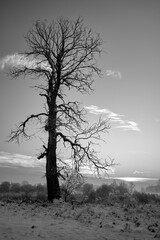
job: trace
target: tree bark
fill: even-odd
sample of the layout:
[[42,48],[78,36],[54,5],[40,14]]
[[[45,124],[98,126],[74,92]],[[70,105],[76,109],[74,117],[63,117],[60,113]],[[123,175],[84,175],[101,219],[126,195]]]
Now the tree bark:
[[53,137],[53,133],[51,130],[49,133],[48,150],[46,162],[46,176],[47,184],[48,200],[51,201],[54,199],[59,199],[60,197],[60,189],[58,176],[57,171],[57,167],[56,150],[56,138]]
[[[60,198],[60,194],[59,181],[57,175],[53,175],[51,176],[46,176],[47,184],[48,200],[48,201],[52,202],[54,198],[55,199],[59,199]],[[46,174],[49,175],[49,173]]]
[[51,201],[54,199],[59,199],[60,197],[60,189],[58,176],[57,167],[57,160],[56,151],[57,145],[56,126],[57,115],[56,108],[56,101],[54,97],[54,94],[52,94],[51,103],[50,101],[49,108],[48,127],[48,135],[49,133],[48,139],[48,143],[46,165],[46,174],[47,186],[48,196],[48,200]]

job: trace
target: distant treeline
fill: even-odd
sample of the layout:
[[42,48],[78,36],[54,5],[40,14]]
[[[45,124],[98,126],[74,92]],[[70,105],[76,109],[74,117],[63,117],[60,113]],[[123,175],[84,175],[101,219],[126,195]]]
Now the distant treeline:
[[[117,203],[122,204],[126,206],[134,206],[138,204],[144,204],[151,203],[155,202],[160,204],[160,197],[153,194],[148,194],[144,192],[140,192],[134,191],[134,184],[132,183],[129,185],[124,182],[118,183],[115,180],[111,185],[105,184],[100,186],[95,189],[93,184],[79,182],[75,178],[71,178],[61,185],[61,198],[66,202],[82,204],[85,203],[92,203],[108,205],[113,205]],[[31,202],[47,201],[47,189],[46,185],[39,184],[35,185],[32,185],[25,181],[22,184],[18,183],[12,183],[5,181],[0,184],[0,200],[5,201],[10,201]],[[157,186],[151,186],[150,188],[159,186],[160,190],[160,185],[158,182]]]
[[22,192],[28,194],[26,193],[41,192],[45,193],[46,191],[46,185],[39,184],[35,185],[32,185],[30,184],[26,181],[22,182],[22,184],[18,183],[11,183],[7,181],[5,181],[0,184],[0,193],[20,193]]
[[147,193],[155,193],[160,194],[160,178],[157,183],[157,185],[152,185],[147,187],[146,190]]

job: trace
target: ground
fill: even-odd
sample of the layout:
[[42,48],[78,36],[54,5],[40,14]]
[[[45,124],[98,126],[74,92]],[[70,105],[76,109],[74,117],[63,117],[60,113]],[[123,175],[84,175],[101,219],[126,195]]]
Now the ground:
[[59,201],[52,203],[37,203],[13,202],[0,202],[0,239],[2,240],[6,239],[13,240],[26,240],[31,239],[36,240],[40,239],[53,240],[98,240],[137,240],[160,239],[160,206],[155,204],[149,204],[144,206],[130,207],[117,204],[111,206],[95,205],[91,204],[87,205],[73,205]]

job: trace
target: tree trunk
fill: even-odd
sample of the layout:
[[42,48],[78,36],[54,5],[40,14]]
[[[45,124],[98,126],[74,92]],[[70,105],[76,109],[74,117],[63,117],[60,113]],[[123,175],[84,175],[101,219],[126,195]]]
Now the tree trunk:
[[46,176],[47,184],[48,200],[51,201],[54,199],[59,199],[60,197],[60,189],[58,176],[57,169],[57,163],[56,150],[57,144],[56,133],[56,129],[53,124],[54,120],[53,119],[55,118],[50,118],[52,119],[49,127],[49,132],[48,145],[46,163]]
[[60,197],[60,189],[58,176],[57,171],[56,153],[56,151],[55,147],[53,143],[49,143],[48,145],[49,145],[47,157],[46,168],[46,176],[47,184],[48,200],[51,201],[54,199],[59,199]]
[[49,110],[48,125],[48,142],[46,168],[47,192],[48,190],[48,200],[51,201],[54,199],[59,199],[60,197],[60,189],[58,176],[57,167],[57,158],[56,154],[57,142],[56,130],[57,126],[56,121],[57,123],[57,111],[56,98],[58,94],[58,92],[60,81],[57,80],[57,84],[53,87],[53,82],[56,82],[54,78],[49,79],[49,93],[48,102],[47,100]]
[[49,174],[48,172],[46,175],[47,184],[48,200],[52,202],[54,198],[55,199],[59,199],[60,197],[60,192],[59,181],[57,175],[50,174],[52,175],[48,176]]

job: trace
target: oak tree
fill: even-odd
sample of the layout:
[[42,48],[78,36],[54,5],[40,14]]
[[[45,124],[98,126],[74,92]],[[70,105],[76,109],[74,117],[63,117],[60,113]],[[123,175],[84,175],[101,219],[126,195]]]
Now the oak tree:
[[48,137],[47,143],[43,145],[43,150],[37,159],[46,158],[46,176],[48,195],[48,200],[52,200],[60,197],[59,177],[63,177],[63,171],[66,163],[58,155],[58,146],[69,147],[72,161],[72,166],[78,174],[81,166],[88,166],[99,173],[101,169],[108,171],[112,163],[106,159],[100,160],[93,144],[101,139],[101,133],[106,132],[109,128],[108,121],[100,119],[97,123],[90,125],[88,123],[85,110],[78,101],[69,101],[67,93],[73,89],[83,94],[92,91],[92,86],[94,75],[101,76],[101,71],[97,66],[96,56],[101,53],[102,40],[98,34],[94,34],[90,29],[84,27],[83,19],[80,17],[74,21],[69,20],[61,17],[50,23],[46,21],[36,21],[32,29],[27,34],[25,38],[29,48],[23,53],[19,53],[24,62],[11,69],[11,77],[16,78],[22,76],[32,76],[37,79],[42,79],[43,83],[35,86],[39,91],[39,95],[45,99],[45,111],[28,116],[24,121],[20,123],[16,130],[11,130],[10,141],[15,140],[18,142],[23,138],[30,139],[31,135],[27,132],[27,128],[31,121],[35,120],[39,121]]

